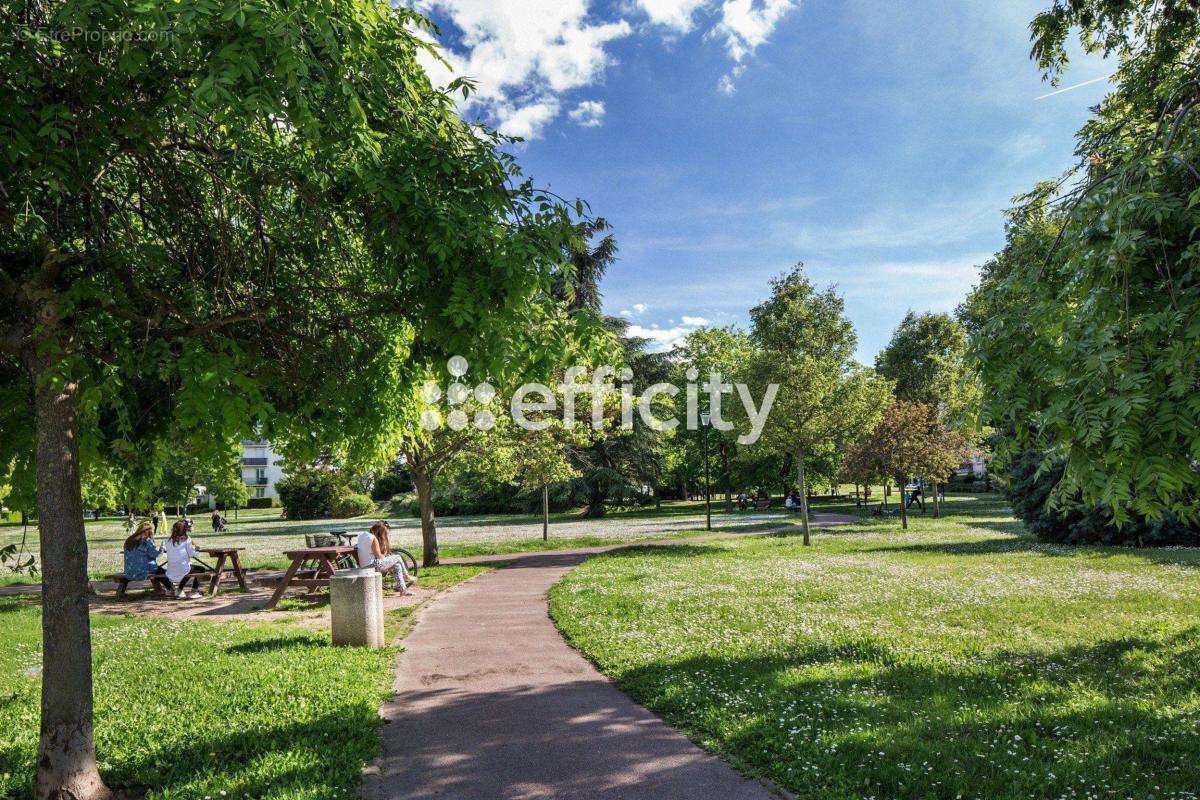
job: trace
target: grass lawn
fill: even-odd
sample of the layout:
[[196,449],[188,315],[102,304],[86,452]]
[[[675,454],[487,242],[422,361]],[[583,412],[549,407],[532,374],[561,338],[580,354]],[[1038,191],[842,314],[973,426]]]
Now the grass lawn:
[[[390,693],[396,649],[370,650],[329,646],[328,636],[285,624],[198,621],[96,614],[92,615],[97,745],[102,774],[111,787],[146,793],[149,800],[263,798],[346,800],[354,795],[362,769],[378,751],[378,708]],[[0,732],[0,799],[30,796],[38,734],[41,657],[40,608],[27,597],[0,597]],[[482,571],[479,567],[441,567],[422,572],[423,587],[445,589]],[[404,631],[413,606],[388,614],[388,637]]]
[[672,547],[643,547],[594,558],[568,575],[551,593],[551,614],[565,634],[628,692],[749,772],[770,778],[803,798],[1195,798],[1200,784],[1200,549],[1146,551],[1051,546],[1027,538],[994,500],[950,497],[943,520],[914,516],[904,534],[895,518],[815,534],[815,547],[805,549],[795,537],[769,536]]

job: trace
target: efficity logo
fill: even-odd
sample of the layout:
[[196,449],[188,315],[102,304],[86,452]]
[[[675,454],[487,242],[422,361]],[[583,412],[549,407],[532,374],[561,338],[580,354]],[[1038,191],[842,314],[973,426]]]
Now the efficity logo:
[[[590,426],[601,431],[612,407],[610,395],[620,403],[620,430],[633,430],[635,410],[647,427],[667,432],[682,424],[676,414],[659,415],[677,407],[674,400],[682,391],[685,401],[684,428],[691,431],[710,424],[719,431],[733,431],[740,421],[743,430],[736,441],[746,446],[759,440],[779,389],[778,384],[768,384],[758,404],[747,385],[724,383],[719,372],[711,372],[703,383],[697,383],[700,374],[694,368],[686,371],[684,387],[671,383],[655,383],[635,396],[632,371],[603,366],[591,369],[575,366],[566,370],[563,381],[553,388],[538,382],[523,383],[511,396],[507,410],[514,424],[525,430],[536,431],[550,427],[549,415],[561,412],[563,425],[569,428],[583,424],[578,413],[581,400],[589,406]],[[426,407],[419,416],[422,429],[435,432],[444,426],[458,432],[470,427],[487,432],[496,426],[497,390],[486,380],[469,387],[465,382],[470,363],[462,356],[452,356],[446,364],[453,381],[444,389],[434,380],[424,382],[420,396],[428,407],[444,402],[441,409]],[[725,395],[735,393],[742,407],[727,419],[724,410]],[[702,392],[706,400],[701,411]]]

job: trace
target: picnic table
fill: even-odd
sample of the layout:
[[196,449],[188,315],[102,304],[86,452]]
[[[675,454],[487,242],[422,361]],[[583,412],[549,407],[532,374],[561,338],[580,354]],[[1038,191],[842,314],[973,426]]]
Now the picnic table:
[[[322,587],[328,587],[332,576],[337,567],[336,563],[339,557],[356,554],[356,547],[341,545],[340,546],[308,547],[284,552],[285,557],[290,559],[290,565],[278,584],[272,597],[264,607],[265,610],[273,609],[290,586],[301,586],[311,590]],[[304,569],[305,562],[315,562],[315,568]]]
[[246,583],[245,572],[240,563],[239,552],[246,548],[240,547],[204,547],[199,550],[209,556],[217,559],[212,578],[209,587],[209,596],[214,596],[218,593],[220,581],[225,569],[226,562],[228,561],[242,591],[249,591]]

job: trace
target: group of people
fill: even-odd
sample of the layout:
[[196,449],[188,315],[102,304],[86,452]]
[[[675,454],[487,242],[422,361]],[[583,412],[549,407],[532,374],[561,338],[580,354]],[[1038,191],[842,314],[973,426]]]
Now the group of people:
[[[206,565],[194,562],[197,550],[190,537],[191,529],[190,520],[180,519],[173,524],[167,540],[161,548],[154,542],[155,526],[151,521],[142,521],[124,542],[124,576],[131,581],[145,580],[149,579],[163,584],[175,599],[194,599],[200,597],[199,588],[200,575],[210,571]],[[166,555],[166,564],[159,563],[158,558]],[[187,591],[188,580],[192,581],[192,591]]]
[[[152,580],[163,584],[175,599],[195,599],[202,596],[199,591],[200,575],[212,572],[211,568],[196,559],[197,549],[191,538],[192,521],[184,516],[173,524],[167,540],[161,548],[155,542],[157,514],[153,521],[141,521],[124,542],[124,577],[130,581]],[[397,593],[404,595],[411,594],[409,587],[417,580],[408,570],[402,557],[391,553],[390,529],[386,521],[377,521],[370,529],[359,534],[355,541],[357,559],[360,568],[371,568],[384,575],[393,574]],[[226,521],[215,511],[213,517],[213,531],[224,531]],[[165,564],[157,560],[164,554],[166,558]],[[193,590],[186,590],[190,580]]]

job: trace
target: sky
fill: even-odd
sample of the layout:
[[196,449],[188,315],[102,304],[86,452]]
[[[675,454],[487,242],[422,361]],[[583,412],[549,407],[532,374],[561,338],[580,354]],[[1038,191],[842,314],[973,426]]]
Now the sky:
[[526,141],[512,148],[534,182],[572,200],[580,197],[612,225],[620,255],[602,283],[606,312],[628,317],[635,332],[668,349],[689,330],[707,324],[748,326],[748,310],[768,296],[770,279],[802,261],[817,286],[835,285],[859,334],[858,359],[870,364],[907,311],[953,311],[977,280],[978,266],[1003,245],[1003,212],[1012,197],[1064,172],[1073,162],[1073,135],[1105,92],[1111,64],[1077,53],[1061,87],[1091,82],[1054,95],[1029,57],[1029,21],[1049,0],[845,0],[412,0],[438,24],[447,64],[427,64],[435,84],[463,74],[478,82],[478,92],[461,111]]

